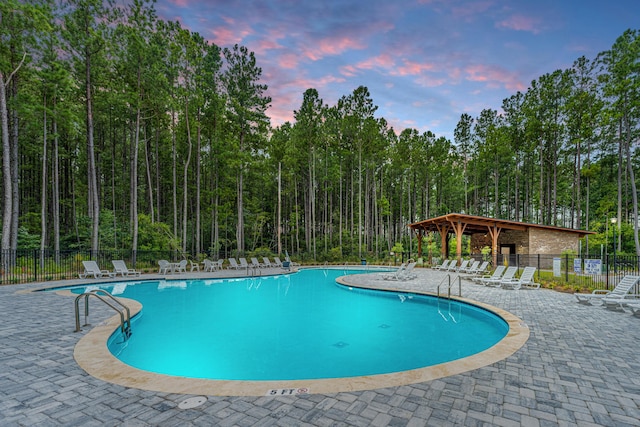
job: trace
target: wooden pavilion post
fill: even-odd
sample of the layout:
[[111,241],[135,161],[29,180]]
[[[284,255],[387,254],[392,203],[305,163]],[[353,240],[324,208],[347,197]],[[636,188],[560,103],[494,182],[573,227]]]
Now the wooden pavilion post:
[[467,225],[465,222],[464,224],[459,220],[454,223],[452,221],[452,226],[455,232],[457,244],[456,249],[456,255],[458,264],[460,264],[462,256],[461,251],[462,253],[462,237]]
[[498,238],[501,231],[501,228],[498,227],[496,223],[487,227],[490,235],[492,239],[492,255],[493,259],[492,260],[494,268],[497,266],[498,242]]
[[448,246],[447,237],[449,229],[449,225],[447,224],[435,224],[436,227],[440,235],[441,239],[441,250],[442,260],[444,260],[448,258]]

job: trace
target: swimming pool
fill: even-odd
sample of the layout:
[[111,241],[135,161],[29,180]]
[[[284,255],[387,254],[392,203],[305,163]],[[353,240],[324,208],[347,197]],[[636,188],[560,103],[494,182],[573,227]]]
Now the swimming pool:
[[467,357],[492,347],[508,333],[509,327],[501,317],[475,305],[409,293],[365,290],[337,284],[336,279],[349,271],[326,269],[308,269],[295,274],[259,278],[189,281],[153,281],[115,284],[104,288],[119,295],[140,301],[145,309],[134,320],[132,337],[126,342],[116,331],[109,340],[109,350],[126,364],[141,370],[174,376],[223,380],[273,381],[339,378],[385,374],[417,369]]

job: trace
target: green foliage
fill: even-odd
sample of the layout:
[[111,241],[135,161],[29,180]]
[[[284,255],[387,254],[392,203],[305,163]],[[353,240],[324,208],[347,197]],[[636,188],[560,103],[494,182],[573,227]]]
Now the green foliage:
[[180,243],[177,237],[173,236],[171,232],[168,224],[158,222],[152,223],[150,217],[144,214],[139,214],[139,250],[178,250],[180,247]]

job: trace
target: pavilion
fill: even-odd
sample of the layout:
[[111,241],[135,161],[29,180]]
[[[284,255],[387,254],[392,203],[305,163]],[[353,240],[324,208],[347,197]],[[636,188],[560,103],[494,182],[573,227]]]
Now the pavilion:
[[480,253],[480,249],[485,246],[490,246],[492,251],[494,265],[496,265],[497,254],[558,254],[567,250],[577,250],[579,239],[595,232],[551,226],[455,213],[449,214],[409,224],[410,228],[418,233],[418,256],[422,256],[422,237],[429,231],[440,235],[443,260],[449,257],[447,240],[450,235],[455,235],[457,243],[456,256],[459,261],[462,256],[462,235],[471,235],[471,253]]

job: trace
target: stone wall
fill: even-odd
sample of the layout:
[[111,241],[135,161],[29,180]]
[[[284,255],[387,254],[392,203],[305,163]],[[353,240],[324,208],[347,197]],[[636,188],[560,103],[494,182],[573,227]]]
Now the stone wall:
[[[498,241],[498,250],[501,244],[515,244],[517,254],[535,254],[558,255],[567,250],[573,250],[577,251],[578,247],[579,237],[576,233],[542,229],[530,228],[529,231],[504,230],[500,233]],[[477,234],[471,235],[471,250],[472,254],[479,254],[484,246],[491,247],[492,243],[489,234]]]
[[530,253],[535,254],[542,254],[559,255],[563,252],[569,250],[573,250],[577,252],[579,243],[579,234],[554,230],[536,229],[530,229],[529,237]]

